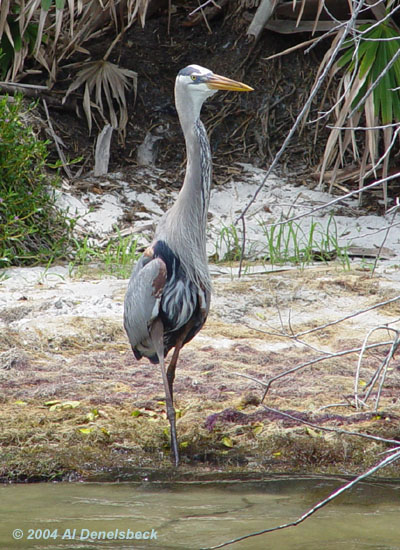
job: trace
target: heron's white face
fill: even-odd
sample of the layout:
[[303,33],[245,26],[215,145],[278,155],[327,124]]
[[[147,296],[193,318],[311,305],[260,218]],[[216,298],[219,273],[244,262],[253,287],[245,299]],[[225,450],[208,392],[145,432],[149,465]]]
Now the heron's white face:
[[209,97],[213,95],[219,90],[244,91],[252,91],[252,88],[240,82],[215,74],[210,70],[195,64],[186,67],[179,72],[176,79],[175,90],[175,95],[178,112],[180,111],[182,116],[191,114],[196,118],[199,116],[202,104]]
[[215,88],[210,88],[209,83],[214,75],[214,73],[210,70],[195,64],[188,66],[180,71],[177,76],[176,84],[181,89],[194,98],[196,103],[199,101],[202,103],[209,97],[215,94],[219,90]]

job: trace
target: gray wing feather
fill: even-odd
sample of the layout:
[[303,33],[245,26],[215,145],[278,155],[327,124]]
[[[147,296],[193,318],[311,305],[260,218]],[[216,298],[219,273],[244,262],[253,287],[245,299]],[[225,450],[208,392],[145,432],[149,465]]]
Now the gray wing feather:
[[124,307],[124,326],[128,336],[132,348],[144,342],[150,338],[149,328],[153,320],[158,316],[160,307],[161,298],[167,275],[166,264],[159,258],[150,259],[142,256],[136,265],[132,273],[125,298]]

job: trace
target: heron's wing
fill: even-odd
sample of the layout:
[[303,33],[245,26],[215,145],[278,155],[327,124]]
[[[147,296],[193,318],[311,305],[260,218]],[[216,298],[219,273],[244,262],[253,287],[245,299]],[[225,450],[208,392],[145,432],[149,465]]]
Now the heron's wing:
[[124,324],[132,349],[141,344],[146,345],[150,337],[149,328],[153,320],[159,315],[160,303],[167,276],[167,269],[163,260],[152,256],[152,249],[150,248],[145,252],[136,265],[132,273],[125,298],[124,309]]

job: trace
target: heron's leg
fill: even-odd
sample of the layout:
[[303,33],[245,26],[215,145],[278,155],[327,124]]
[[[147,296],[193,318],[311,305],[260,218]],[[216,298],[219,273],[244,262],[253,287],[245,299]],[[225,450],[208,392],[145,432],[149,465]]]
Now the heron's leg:
[[182,346],[182,342],[180,342],[176,344],[173,355],[169,364],[167,371],[167,376],[169,388],[171,396],[172,399],[173,397],[173,385],[175,376],[175,372],[178,359],[180,350]]
[[178,359],[180,351],[184,344],[187,335],[193,326],[193,321],[189,321],[184,328],[182,332],[176,342],[173,355],[169,364],[167,371],[167,376],[171,397],[173,397],[173,385],[175,376],[175,372]]
[[170,423],[171,437],[171,446],[173,453],[173,457],[175,462],[175,466],[178,466],[179,462],[179,456],[176,431],[176,419],[175,410],[173,405],[172,394],[170,390],[169,381],[166,374],[164,356],[164,328],[162,323],[158,318],[153,324],[151,331],[151,336],[160,364],[166,398],[167,417],[168,417]]

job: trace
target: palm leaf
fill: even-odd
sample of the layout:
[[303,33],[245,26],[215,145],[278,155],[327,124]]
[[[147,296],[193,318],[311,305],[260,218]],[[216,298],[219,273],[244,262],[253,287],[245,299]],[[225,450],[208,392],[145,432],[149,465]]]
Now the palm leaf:
[[[354,130],[350,139],[351,118],[358,112],[358,119],[363,111],[365,119],[365,147],[360,166],[360,185],[362,186],[366,176],[367,165],[375,173],[380,164],[382,168],[382,178],[387,176],[392,145],[393,128],[389,125],[400,120],[400,95],[397,89],[400,85],[400,58],[393,59],[400,49],[400,37],[396,29],[390,26],[390,22],[386,21],[378,24],[359,26],[360,38],[358,42],[352,39],[345,42],[341,55],[335,66],[345,71],[338,89],[342,90],[352,77],[353,84],[348,94],[338,99],[335,126],[330,133],[321,164],[320,182],[322,182],[326,170],[334,163],[334,174],[340,163],[344,164],[344,155],[351,140],[354,160],[359,157]],[[383,143],[384,155],[378,161],[378,145],[381,133],[377,126],[383,126]],[[384,184],[384,200],[387,205],[387,190]],[[347,125],[347,129],[341,129]],[[344,140],[342,135],[344,130]]]
[[19,35],[23,43],[18,50],[26,52],[24,56],[19,55],[12,74],[16,76],[17,71],[22,72],[24,67],[24,63],[30,52],[24,48],[29,45],[24,37],[30,25],[37,25],[37,30],[35,43],[32,53],[34,57],[51,75],[55,80],[58,63],[76,52],[88,53],[83,47],[84,43],[102,33],[113,24],[117,31],[123,32],[139,18],[143,27],[150,0],[0,0],[0,41],[5,34],[14,49],[16,36],[11,33],[8,21],[8,16],[17,17],[19,28]]
[[[135,99],[137,88],[137,73],[131,70],[125,69],[103,59],[99,61],[95,61],[88,63],[77,73],[76,77],[69,87],[64,97],[63,102],[73,92],[84,85],[84,92],[83,105],[90,134],[92,127],[92,96],[94,91],[95,103],[103,118],[107,118],[103,102],[104,97],[106,101],[111,126],[119,131],[123,138],[128,118],[126,98],[126,91],[133,88]],[[114,101],[118,105],[119,117],[117,114]]]

